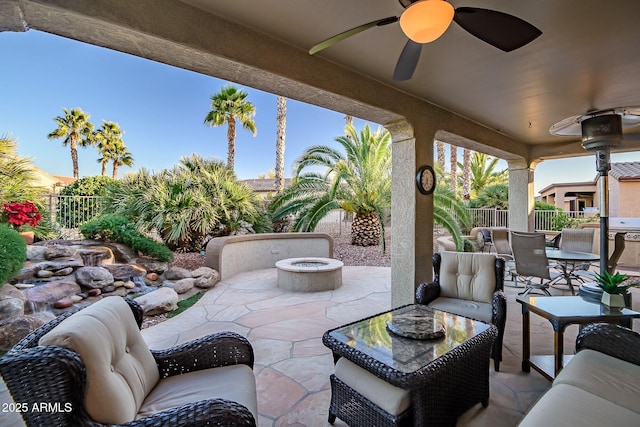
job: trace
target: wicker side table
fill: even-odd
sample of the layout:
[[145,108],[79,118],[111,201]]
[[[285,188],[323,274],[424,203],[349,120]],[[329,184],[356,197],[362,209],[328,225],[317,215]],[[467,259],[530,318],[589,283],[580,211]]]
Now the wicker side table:
[[[400,414],[390,414],[362,395],[362,390],[355,390],[335,375],[331,377],[332,394],[329,412],[329,422],[333,422],[337,416],[351,426],[425,426],[453,426],[460,415],[478,402],[487,407],[489,395],[489,364],[492,345],[497,335],[497,327],[485,323],[435,310],[431,310],[422,305],[408,305],[325,332],[322,342],[333,351],[335,361],[343,357],[370,373],[396,387],[411,391],[411,407]],[[445,326],[446,337],[435,340],[418,340],[396,336],[385,328],[385,323],[395,315],[409,313],[432,317],[436,324]]]

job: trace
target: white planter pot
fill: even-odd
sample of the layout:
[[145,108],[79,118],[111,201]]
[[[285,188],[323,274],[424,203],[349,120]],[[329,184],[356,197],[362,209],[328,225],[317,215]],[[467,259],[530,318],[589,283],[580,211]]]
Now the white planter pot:
[[621,294],[611,294],[603,292],[601,300],[602,304],[606,305],[606,306],[614,308],[624,308],[625,306],[624,296]]

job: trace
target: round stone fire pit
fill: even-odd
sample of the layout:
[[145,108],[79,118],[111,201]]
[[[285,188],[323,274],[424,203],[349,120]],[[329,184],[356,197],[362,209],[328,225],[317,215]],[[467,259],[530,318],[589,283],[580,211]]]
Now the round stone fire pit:
[[307,257],[305,258],[292,258],[280,260],[275,264],[278,271],[277,283],[279,288],[291,291],[304,292],[314,292],[332,290],[339,288],[342,284],[342,271],[343,263],[336,259],[313,257]]

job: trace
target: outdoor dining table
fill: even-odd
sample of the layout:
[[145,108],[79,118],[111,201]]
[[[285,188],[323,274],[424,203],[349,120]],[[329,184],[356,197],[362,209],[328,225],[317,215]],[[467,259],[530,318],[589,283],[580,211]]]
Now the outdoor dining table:
[[577,267],[597,261],[600,259],[599,255],[591,253],[568,251],[559,249],[547,248],[546,253],[548,259],[551,260],[557,261],[557,265],[561,272],[572,294],[575,295],[575,291],[571,282],[572,278],[577,278],[573,274]]

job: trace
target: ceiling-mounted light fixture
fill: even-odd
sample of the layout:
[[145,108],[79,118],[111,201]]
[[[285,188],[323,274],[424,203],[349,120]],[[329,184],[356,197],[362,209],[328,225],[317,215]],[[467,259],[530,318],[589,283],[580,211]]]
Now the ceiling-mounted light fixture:
[[453,19],[455,11],[452,5],[446,1],[442,0],[422,0],[414,3],[407,7],[400,17],[399,22],[402,30],[408,38],[417,43],[428,43],[437,39],[447,30]]

